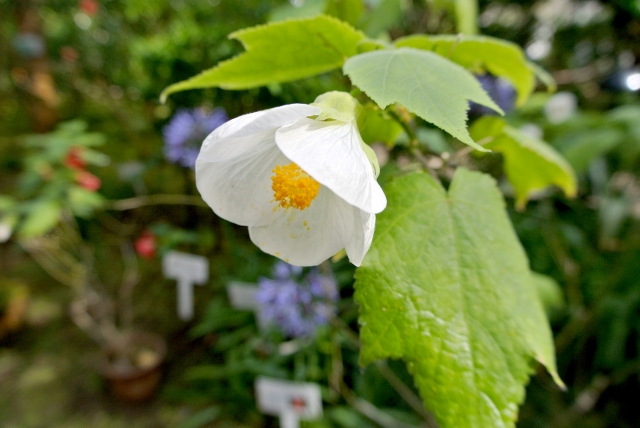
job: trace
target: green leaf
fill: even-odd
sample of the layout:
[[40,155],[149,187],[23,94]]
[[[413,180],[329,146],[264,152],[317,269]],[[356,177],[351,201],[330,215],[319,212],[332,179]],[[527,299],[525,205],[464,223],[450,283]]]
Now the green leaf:
[[314,17],[322,13],[327,8],[327,0],[305,0],[299,7],[289,3],[272,9],[268,19],[269,22],[275,22],[282,21],[293,18],[296,19]]
[[31,206],[27,216],[20,228],[19,233],[21,238],[31,238],[37,236],[43,235],[57,225],[61,211],[61,207],[59,203],[55,201],[40,201]]
[[379,39],[375,40],[371,39],[364,39],[358,43],[357,49],[358,53],[363,53],[375,50],[392,49],[393,45]]
[[245,52],[187,80],[172,85],[165,89],[160,97],[163,102],[168,95],[179,91],[198,88],[219,87],[225,89],[244,89],[262,86],[275,82],[285,82],[317,75],[341,67],[347,57],[355,55],[358,42],[363,39],[364,35],[347,24],[329,16],[321,15],[313,18],[294,20],[267,24],[238,31],[229,35],[230,38],[239,40],[245,48]]
[[0,215],[0,223],[2,223],[6,226],[8,226],[11,230],[11,234],[12,234],[20,220],[20,216],[18,213],[14,212],[13,213],[3,214]]
[[557,84],[555,80],[552,75],[543,68],[537,64],[532,62],[527,62],[528,66],[534,74],[547,88],[548,93],[552,93],[556,92],[557,88]]
[[532,194],[553,185],[560,187],[567,197],[574,197],[577,192],[577,180],[574,171],[569,163],[551,146],[545,142],[529,136],[512,127],[508,126],[504,120],[496,117],[483,117],[474,123],[470,129],[471,135],[478,141],[485,140],[489,141],[483,146],[494,151],[502,153],[504,158],[506,176],[514,187],[516,200],[516,209],[523,210]]
[[533,281],[548,317],[552,317],[560,312],[566,305],[563,292],[559,284],[552,278],[546,275],[534,272],[532,272]]
[[351,407],[345,406],[332,406],[326,410],[327,418],[337,423],[340,428],[373,428],[373,425],[359,413]]
[[403,131],[402,127],[383,110],[372,104],[369,104],[364,106],[358,117],[358,127],[362,138],[365,143],[370,144],[377,142],[382,142],[390,146],[392,146]]
[[446,138],[444,134],[441,130],[437,129],[433,129],[422,127],[417,127],[416,134],[420,143],[426,147],[429,150],[435,153],[441,154],[445,152],[454,152],[450,146],[447,142]]
[[563,135],[561,139],[553,142],[562,153],[567,160],[577,172],[585,172],[593,159],[606,153],[615,147],[623,141],[625,136],[624,132],[614,128],[604,128],[594,129],[582,133]]
[[184,376],[185,380],[191,381],[196,380],[210,380],[208,381],[223,379],[236,374],[243,373],[261,374],[284,378],[288,375],[284,370],[275,363],[271,361],[261,361],[250,358],[239,361],[231,362],[224,365],[202,365],[194,366],[186,370]]
[[353,83],[362,90],[383,109],[396,101],[423,119],[441,128],[463,142],[481,151],[487,151],[472,140],[466,128],[468,104],[467,99],[502,112],[482,89],[476,79],[463,68],[432,52],[409,48],[402,48],[390,50],[379,50],[363,53],[350,58],[345,63],[343,69]]
[[100,152],[90,149],[85,149],[82,153],[82,157],[84,161],[91,165],[102,166],[106,166],[110,164],[111,160],[108,156]]
[[405,11],[409,6],[409,2],[406,0],[381,0],[376,8],[362,19],[362,27],[367,36],[374,38],[378,38],[386,31],[391,28],[399,25],[402,21],[403,15]]
[[429,174],[418,172],[398,178],[384,188],[389,202],[386,210],[379,215],[376,233],[370,250],[356,274],[355,298],[359,305],[362,347],[360,361],[364,365],[383,358],[404,358],[427,408],[434,413],[440,428],[514,427],[519,403],[525,398],[524,386],[533,370],[532,363],[534,358],[546,366],[558,384],[563,385],[556,372],[551,332],[533,283],[526,256],[505,213],[503,199],[492,178],[484,174],[459,168],[447,193]]
[[102,206],[104,202],[104,197],[98,193],[74,185],[69,188],[67,195],[70,208],[74,215],[81,217],[89,217],[94,211]]
[[16,206],[17,202],[12,198],[8,196],[0,195],[0,212],[12,210],[11,209]]
[[443,35],[437,36],[415,35],[398,39],[395,43],[397,47],[411,47],[435,52],[468,69],[475,72],[487,71],[496,76],[501,77],[510,82],[516,90],[518,95],[517,102],[518,107],[524,103],[533,91],[535,86],[535,75],[521,48],[516,44],[500,39],[484,36],[466,36]]
[[199,428],[207,426],[218,419],[221,413],[220,407],[216,406],[212,406],[200,411],[199,411],[180,424],[177,428]]
[[187,369],[184,375],[185,379],[189,381],[198,380],[216,380],[223,379],[231,374],[242,372],[246,370],[246,366],[240,362],[235,364],[221,365],[198,365]]
[[328,0],[327,6],[324,12],[328,15],[334,16],[339,19],[355,26],[358,22],[359,19],[362,14],[364,7],[362,0]]
[[608,119],[614,123],[618,123],[626,125],[637,125],[638,121],[638,117],[640,117],[640,106],[633,104],[626,105],[620,106],[609,111],[607,114]]
[[269,16],[268,22],[275,22],[293,18],[295,19],[315,17],[323,13],[327,15],[335,17],[354,26],[356,25],[364,9],[364,6],[361,0],[306,0],[300,5],[286,4],[273,9]]

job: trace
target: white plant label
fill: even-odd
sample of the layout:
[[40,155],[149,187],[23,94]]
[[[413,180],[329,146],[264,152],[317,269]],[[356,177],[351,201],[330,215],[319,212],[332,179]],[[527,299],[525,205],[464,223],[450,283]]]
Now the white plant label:
[[254,312],[259,329],[263,331],[268,327],[268,323],[262,313],[261,306],[255,297],[259,288],[256,284],[234,281],[227,284],[227,293],[231,304],[235,309],[252,311]]
[[299,428],[299,420],[309,420],[322,416],[322,405],[321,392],[318,384],[312,383],[295,382],[264,377],[258,377],[255,384],[258,407],[261,412],[266,414],[280,416],[280,428]]
[[166,278],[177,280],[178,291],[177,300],[177,308],[180,319],[187,321],[193,318],[194,307],[193,298],[193,285],[203,285],[209,280],[209,263],[207,258],[200,256],[174,251],[170,251],[163,257],[163,273]]
[[242,310],[256,310],[260,306],[255,299],[255,296],[259,288],[257,285],[250,283],[236,281],[228,282],[227,289],[227,293],[231,304],[234,308]]

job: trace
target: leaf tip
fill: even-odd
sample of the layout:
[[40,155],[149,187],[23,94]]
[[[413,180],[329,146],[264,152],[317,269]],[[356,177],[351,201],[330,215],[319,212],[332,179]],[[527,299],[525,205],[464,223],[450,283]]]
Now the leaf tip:
[[564,383],[557,375],[554,377],[554,381],[563,392],[567,392],[568,390],[567,386]]
[[166,89],[160,94],[159,101],[161,104],[165,104],[169,94],[171,93]]
[[[565,393],[568,389],[566,385],[562,380],[557,372],[557,370],[554,360],[551,365],[549,365],[546,359],[541,355],[536,355],[536,360],[545,367],[547,371],[556,385]],[[552,360],[556,359],[552,357]]]
[[169,96],[174,93],[183,90],[181,87],[184,81],[180,82],[174,83],[168,86],[164,89],[163,90],[160,95],[159,100],[161,104],[165,104]]
[[568,198],[574,198],[576,197],[578,192],[577,185],[574,179],[573,181],[563,189],[565,194]]
[[466,138],[463,140],[459,138],[460,140],[474,149],[481,152],[486,153],[493,153],[493,151],[492,150],[487,148],[482,145],[482,141],[478,142],[474,141],[469,135],[468,139]]
[[534,74],[547,88],[547,92],[551,94],[556,92],[557,88],[557,84],[554,77],[548,72],[543,68],[534,62],[528,61],[527,65]]
[[549,372],[555,384],[564,392],[568,391],[568,389],[566,385],[559,376],[557,372],[555,370],[551,371],[551,369]]
[[505,116],[506,112],[505,114],[504,110],[496,103],[494,107],[491,108],[502,116]]

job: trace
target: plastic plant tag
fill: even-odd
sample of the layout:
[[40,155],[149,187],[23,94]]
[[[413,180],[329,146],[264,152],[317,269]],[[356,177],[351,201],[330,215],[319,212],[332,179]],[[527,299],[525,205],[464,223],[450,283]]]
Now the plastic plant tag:
[[312,383],[295,382],[264,377],[258,377],[255,384],[258,407],[260,411],[266,414],[279,416],[281,428],[299,428],[299,420],[308,420],[317,418],[322,416],[322,404],[321,393],[319,385]]
[[228,283],[227,288],[227,293],[231,304],[235,309],[250,310],[255,310],[260,307],[258,303],[255,299],[256,292],[258,291],[258,286],[251,283],[233,281]]
[[259,288],[256,284],[234,281],[227,284],[227,292],[230,303],[235,309],[252,311],[254,312],[259,329],[263,331],[267,329],[268,323],[262,313],[261,306],[256,300],[255,296]]
[[200,256],[174,251],[170,251],[163,257],[163,273],[166,278],[177,280],[178,289],[177,308],[180,319],[187,321],[193,318],[193,285],[203,285],[209,280],[209,263],[207,258]]

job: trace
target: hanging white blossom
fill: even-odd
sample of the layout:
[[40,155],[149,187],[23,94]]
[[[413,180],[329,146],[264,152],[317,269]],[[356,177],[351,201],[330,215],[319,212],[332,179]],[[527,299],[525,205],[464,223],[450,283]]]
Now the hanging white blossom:
[[260,249],[295,265],[305,266],[316,265],[344,249],[353,265],[359,266],[372,241],[375,225],[375,215],[386,207],[386,198],[376,179],[378,167],[374,152],[362,142],[356,122],[357,101],[347,93],[331,92],[317,98],[313,105],[293,104],[241,116],[220,126],[205,139],[196,163],[196,182],[201,195],[218,216],[237,224],[248,226],[251,239]]

